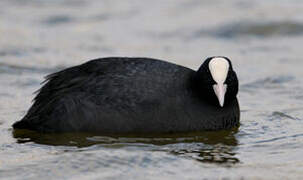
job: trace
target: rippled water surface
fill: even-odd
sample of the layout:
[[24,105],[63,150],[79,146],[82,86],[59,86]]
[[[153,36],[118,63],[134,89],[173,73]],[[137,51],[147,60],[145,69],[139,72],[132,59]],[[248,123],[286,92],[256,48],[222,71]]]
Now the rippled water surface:
[[[303,1],[295,0],[290,1],[276,0],[263,1],[259,0],[246,1],[236,0],[225,1],[221,0],[182,0],[178,1],[168,0],[141,1],[137,0],[128,1],[66,0],[0,0],[0,11],[0,179],[59,179],[63,178],[74,179],[230,179],[303,179],[303,53],[302,49],[303,35]],[[96,57],[113,56],[141,56],[159,58],[196,69],[206,57],[213,55],[224,55],[231,58],[240,80],[240,91],[238,96],[241,108],[241,124],[239,128],[228,131],[167,135],[153,135],[142,137],[134,135],[124,136],[102,136],[94,134],[43,134],[27,131],[13,131],[11,125],[22,117],[30,106],[34,91],[38,89],[45,75],[73,65],[79,64]]]

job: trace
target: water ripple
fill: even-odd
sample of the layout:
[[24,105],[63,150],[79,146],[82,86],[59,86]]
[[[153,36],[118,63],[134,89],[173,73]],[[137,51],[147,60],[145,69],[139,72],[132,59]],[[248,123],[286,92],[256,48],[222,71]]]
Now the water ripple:
[[277,111],[276,111],[272,113],[272,117],[276,119],[277,118],[281,118],[279,119],[286,118],[294,120],[299,120],[299,118],[296,118],[286,114],[286,113],[281,112]]
[[0,63],[0,75],[1,73],[10,74],[18,74],[23,72],[38,73],[42,73],[42,74],[55,72],[61,69],[64,69],[65,67],[46,68],[40,67],[29,67],[17,65],[12,65],[4,63]]
[[285,139],[294,138],[303,136],[303,134],[293,134],[295,135],[285,136],[277,137],[269,139],[263,140],[258,141],[254,142],[255,144],[264,143],[272,142]]
[[47,17],[46,19],[41,22],[48,25],[59,25],[69,23],[75,21],[75,19],[67,15],[55,15],[53,16]]
[[295,78],[295,77],[288,75],[282,75],[273,77],[262,78],[264,79],[259,79],[255,81],[241,85],[241,88],[249,88],[247,89],[254,88],[275,88],[287,83],[288,83],[294,80]]
[[303,34],[303,24],[296,22],[283,21],[281,22],[262,22],[240,22],[233,24],[229,24],[222,26],[221,26],[211,32],[213,32],[212,34],[216,36],[226,38],[230,38],[248,36],[262,37],[262,38],[266,37],[281,36],[297,36]]

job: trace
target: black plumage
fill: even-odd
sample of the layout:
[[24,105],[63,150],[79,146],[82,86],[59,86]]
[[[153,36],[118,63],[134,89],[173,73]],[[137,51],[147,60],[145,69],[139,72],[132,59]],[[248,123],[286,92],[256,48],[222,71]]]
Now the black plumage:
[[230,67],[226,81],[228,85],[224,107],[220,107],[211,87],[214,83],[207,67],[210,58],[205,61],[197,72],[185,67],[160,60],[148,58],[109,57],[93,60],[78,66],[72,67],[47,76],[44,86],[39,91],[32,106],[22,120],[15,123],[13,127],[17,129],[28,129],[43,132],[87,132],[110,133],[161,133],[182,132],[227,129],[239,125],[239,108],[236,96],[238,89],[238,80],[229,60]]

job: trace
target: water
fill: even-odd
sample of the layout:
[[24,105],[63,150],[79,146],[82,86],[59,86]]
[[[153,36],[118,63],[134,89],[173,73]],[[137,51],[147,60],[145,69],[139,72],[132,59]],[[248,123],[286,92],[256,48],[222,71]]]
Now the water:
[[[213,1],[182,0],[178,1],[168,0],[141,1],[83,0],[66,1],[62,0],[1,0],[0,5],[0,154],[0,179],[39,179],[43,178],[54,179],[64,178],[73,179],[303,179],[303,173],[303,70],[302,52],[303,32],[303,1],[292,1],[272,0],[265,1],[257,0],[248,1],[234,0],[227,1],[219,0]],[[79,64],[96,57],[113,56],[144,56],[164,59],[196,69],[206,57],[213,55],[224,55],[230,57],[239,76],[240,86],[239,98],[241,109],[241,127],[229,131],[205,132],[190,134],[162,135],[145,137],[131,136],[106,137],[93,134],[72,134],[50,135],[24,131],[14,132],[10,126],[22,117],[30,106],[34,91],[38,89],[45,75],[73,65]]]

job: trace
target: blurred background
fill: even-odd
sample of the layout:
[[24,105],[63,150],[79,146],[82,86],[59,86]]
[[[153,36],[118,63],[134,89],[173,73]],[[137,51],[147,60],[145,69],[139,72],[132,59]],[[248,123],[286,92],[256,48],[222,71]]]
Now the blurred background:
[[[303,179],[303,162],[303,79],[302,43],[303,39],[303,0],[252,0],[248,1],[238,0],[156,0],[150,1],[131,0],[0,0],[0,178],[22,179],[31,178],[37,179],[41,178],[56,179],[60,178],[79,179],[94,179],[98,178],[123,179],[218,179],[222,178],[233,179]],[[100,137],[91,135],[47,136],[39,134],[20,136],[15,136],[10,126],[22,117],[30,106],[34,91],[40,88],[44,76],[70,66],[77,65],[91,59],[109,56],[131,56],[150,57],[162,59],[192,68],[196,70],[207,56],[222,55],[230,58],[238,75],[240,83],[239,99],[241,108],[241,127],[233,131],[193,135],[184,139],[175,137],[161,139],[128,139]]]

